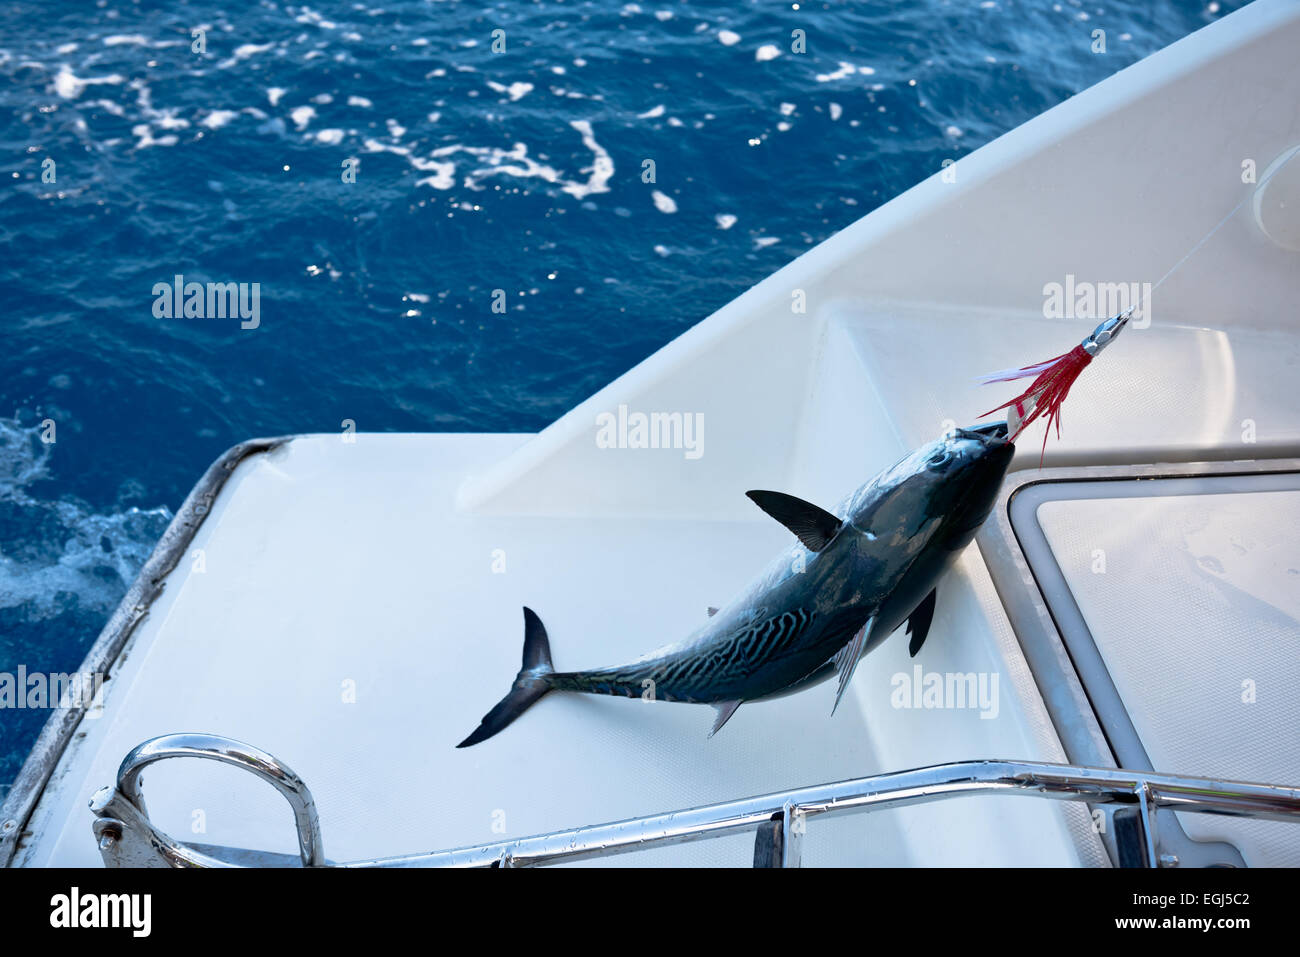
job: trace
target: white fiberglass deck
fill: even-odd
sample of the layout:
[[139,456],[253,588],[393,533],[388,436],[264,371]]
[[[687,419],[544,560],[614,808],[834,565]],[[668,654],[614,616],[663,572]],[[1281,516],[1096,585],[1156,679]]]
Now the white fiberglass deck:
[[[65,830],[30,863],[91,864],[98,862],[84,804],[129,748],[150,736],[180,729],[210,729],[260,745],[287,760],[314,789],[329,858],[343,860],[467,844],[692,805],[917,763],[916,740],[944,744],[924,752],[935,761],[995,752],[1051,758],[1021,715],[990,629],[1008,637],[994,605],[980,635],[982,599],[960,578],[948,584],[922,664],[1004,675],[995,719],[958,711],[890,711],[891,674],[912,669],[901,636],[864,663],[854,701],[831,720],[832,685],[775,702],[745,706],[722,733],[708,741],[711,708],[558,694],[544,700],[499,737],[468,751],[453,748],[508,686],[518,666],[525,601],[545,617],[559,664],[577,666],[622,660],[684,632],[786,543],[786,531],[756,510],[748,522],[457,515],[451,504],[462,471],[518,447],[518,437],[362,436],[351,446],[336,437],[305,438],[241,465],[191,547],[203,552],[206,571],[178,570],[109,687],[104,718],[89,723],[61,791],[70,806],[43,810],[67,819]],[[1076,863],[1057,807],[985,798],[952,809],[917,809],[809,828],[809,863],[1011,862]],[[191,760],[150,769],[144,786],[154,820],[183,839],[293,852],[293,837],[281,799],[230,770]],[[753,842],[742,839],[655,852],[661,861],[748,864]],[[1016,820],[1011,832],[969,826],[976,813]],[[951,622],[977,627],[958,641]],[[194,837],[195,811],[201,811],[206,831]]]

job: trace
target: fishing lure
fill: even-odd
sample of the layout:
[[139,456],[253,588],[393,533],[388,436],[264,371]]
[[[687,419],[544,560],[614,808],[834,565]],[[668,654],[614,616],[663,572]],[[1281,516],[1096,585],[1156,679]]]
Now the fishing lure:
[[1092,333],[1070,351],[1044,361],[1016,369],[1005,370],[980,377],[983,384],[1016,380],[1034,376],[1034,382],[1023,392],[1009,401],[986,412],[984,416],[1006,409],[1009,434],[1008,439],[1012,442],[1029,425],[1041,416],[1047,415],[1047,427],[1044,431],[1043,451],[1053,423],[1060,438],[1060,409],[1074,382],[1095,357],[1118,336],[1133,314],[1131,309],[1101,323]]
[[1074,382],[1095,357],[1118,336],[1133,314],[1154,291],[1159,288],[1215,236],[1288,163],[1279,161],[1266,174],[1253,191],[1242,198],[1176,262],[1151,287],[1137,305],[1104,321],[1076,347],[1065,353],[1029,366],[1001,371],[980,377],[982,384],[1017,380],[1034,376],[1034,381],[1023,393],[982,415],[986,416],[1003,409],[1007,409],[1008,440],[1013,442],[1024,429],[1041,416],[1047,415],[1047,426],[1044,431],[1043,453],[1053,423],[1060,438],[1060,409]]

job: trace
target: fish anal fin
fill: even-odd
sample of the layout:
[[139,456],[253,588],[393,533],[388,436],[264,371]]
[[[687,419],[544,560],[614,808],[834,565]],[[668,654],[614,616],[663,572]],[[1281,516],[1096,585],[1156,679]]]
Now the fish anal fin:
[[860,659],[875,619],[873,615],[853,637],[835,656],[833,660],[839,675],[839,682],[835,702],[832,709],[832,715],[835,713]]
[[908,619],[906,632],[912,635],[909,645],[909,654],[914,658],[926,640],[933,618],[936,604],[937,588],[931,590],[912,612]]
[[761,490],[750,490],[745,494],[768,514],[796,535],[804,546],[814,552],[821,551],[838,533],[843,524],[839,518],[815,505],[785,493]]
[[730,719],[742,703],[739,699],[734,701],[720,702],[714,705],[717,709],[717,714],[716,719],[708,735],[709,738],[716,734]]

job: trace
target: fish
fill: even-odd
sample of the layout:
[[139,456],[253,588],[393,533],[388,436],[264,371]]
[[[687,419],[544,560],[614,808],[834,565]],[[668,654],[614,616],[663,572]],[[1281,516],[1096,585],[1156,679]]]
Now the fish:
[[834,714],[862,657],[907,621],[912,657],[923,647],[935,611],[938,581],[989,515],[1015,450],[1004,421],[971,428],[954,428],[918,448],[850,494],[832,512],[782,491],[752,490],[746,493],[756,505],[791,531],[798,541],[776,558],[730,603],[715,610],[686,638],[620,666],[581,671],[557,671],[553,665],[548,634],[538,614],[525,606],[522,666],[508,692],[457,747],[475,746],[501,732],[544,696],[554,691],[650,698],[658,701],[709,704],[718,710],[709,737],[720,730],[742,705],[798,692],[838,675]]

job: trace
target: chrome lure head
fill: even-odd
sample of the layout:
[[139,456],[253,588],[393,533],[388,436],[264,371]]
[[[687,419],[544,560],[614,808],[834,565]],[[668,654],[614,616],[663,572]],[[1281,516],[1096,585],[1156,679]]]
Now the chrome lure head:
[[1084,351],[1094,358],[1117,337],[1133,315],[1134,310],[1130,309],[1122,314],[1109,318],[1102,322],[1081,344]]

